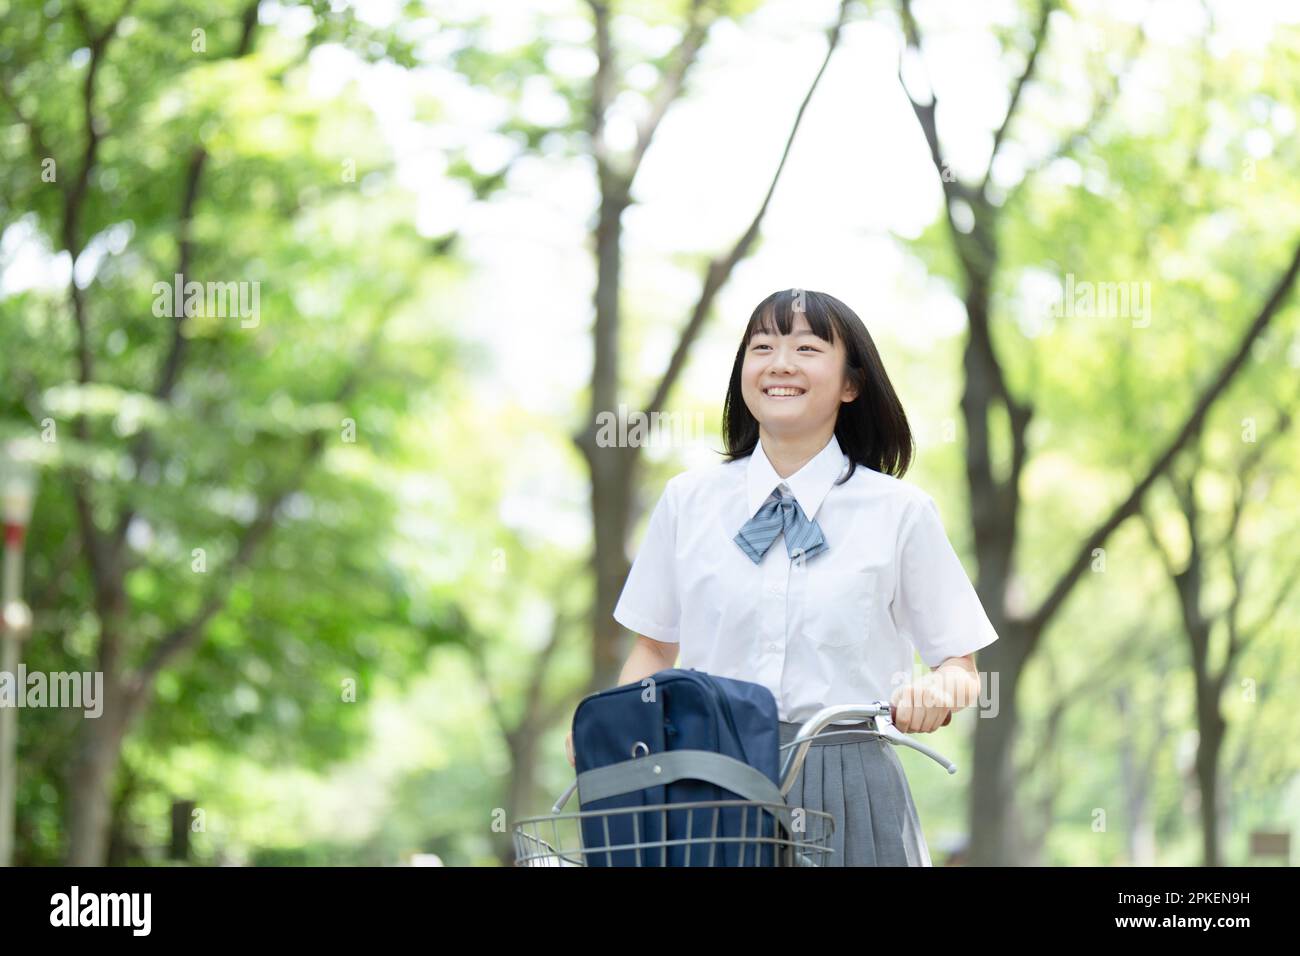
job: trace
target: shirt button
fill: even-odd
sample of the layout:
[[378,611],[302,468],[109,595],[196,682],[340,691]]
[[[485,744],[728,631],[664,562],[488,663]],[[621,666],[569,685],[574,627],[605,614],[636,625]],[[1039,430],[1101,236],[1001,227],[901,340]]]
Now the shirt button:
[[774,652],[779,650],[779,645],[775,643],[769,643],[768,650]]

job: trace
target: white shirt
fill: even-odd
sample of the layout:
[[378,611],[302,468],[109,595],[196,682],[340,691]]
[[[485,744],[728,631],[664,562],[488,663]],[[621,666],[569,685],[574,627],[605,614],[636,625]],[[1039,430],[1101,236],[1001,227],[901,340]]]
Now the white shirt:
[[[943,528],[934,499],[913,485],[859,465],[844,485],[832,484],[848,469],[849,461],[833,434],[824,449],[784,481],[774,470],[759,440],[749,457],[692,469],[670,478],[657,504],[612,616],[630,630],[659,641],[680,643],[679,666],[761,684],[773,691],[781,720],[801,722],[826,705],[888,700],[896,688],[913,680],[913,649],[929,667],[989,645],[998,638]],[[779,535],[757,565],[732,540],[778,485],[793,494],[810,520],[817,520],[829,549],[802,561],[788,557],[784,535]]]

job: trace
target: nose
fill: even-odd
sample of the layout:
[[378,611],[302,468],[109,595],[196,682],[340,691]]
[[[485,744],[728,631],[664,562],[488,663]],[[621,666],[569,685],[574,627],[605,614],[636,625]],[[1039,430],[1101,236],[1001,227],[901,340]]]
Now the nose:
[[791,371],[793,368],[793,346],[782,343],[774,352],[772,366],[775,370]]

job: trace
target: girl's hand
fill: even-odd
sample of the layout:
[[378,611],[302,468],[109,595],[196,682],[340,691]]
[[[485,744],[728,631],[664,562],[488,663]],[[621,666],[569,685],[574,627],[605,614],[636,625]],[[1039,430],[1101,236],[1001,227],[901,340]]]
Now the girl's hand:
[[915,682],[896,689],[890,699],[895,708],[894,725],[904,733],[929,733],[944,725],[956,706],[952,695],[932,673]]
[[573,746],[572,731],[570,731],[567,736],[565,741],[567,759],[571,766],[576,768],[576,763],[575,754]]

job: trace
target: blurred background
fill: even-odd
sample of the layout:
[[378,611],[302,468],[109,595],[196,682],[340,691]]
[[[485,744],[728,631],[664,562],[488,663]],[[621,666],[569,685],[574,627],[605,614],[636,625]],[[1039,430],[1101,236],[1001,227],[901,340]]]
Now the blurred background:
[[[789,286],[831,292],[860,314],[877,343],[917,436],[918,456],[906,479],[931,493],[1001,639],[977,657],[989,698],[928,739],[963,769],[952,778],[917,753],[900,750],[936,864],[1290,865],[1300,813],[1300,752],[1291,700],[1300,675],[1300,495],[1294,415],[1300,402],[1300,146],[1300,10],[1283,0],[927,0],[554,0],[504,3],[229,0],[0,0],[0,461],[6,525],[0,739],[0,861],[21,865],[510,864],[510,822],[545,811],[572,778],[563,740],[580,697],[613,684],[633,640],[610,616],[651,508],[672,474],[719,459],[721,406],[742,327],[761,298]],[[54,690],[85,676],[77,706]]]

